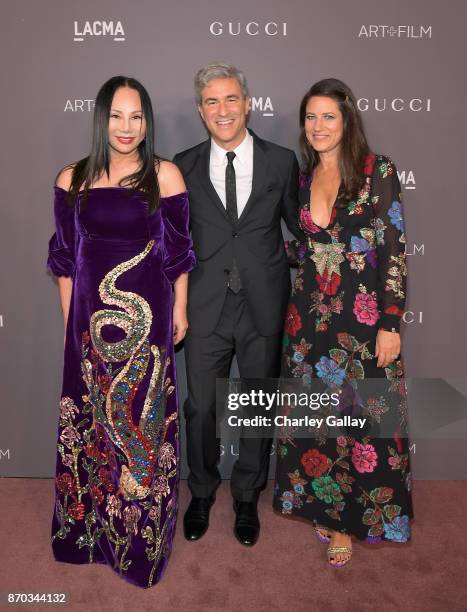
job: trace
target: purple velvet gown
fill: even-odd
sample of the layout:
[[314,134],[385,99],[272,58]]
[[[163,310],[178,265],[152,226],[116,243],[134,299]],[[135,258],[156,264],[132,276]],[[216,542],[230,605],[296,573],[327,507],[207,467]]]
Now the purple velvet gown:
[[55,185],[55,211],[56,231],[49,244],[48,267],[54,275],[73,277],[73,289],[66,333],[62,390],[58,432],[54,514],[52,522],[52,548],[56,560],[71,563],[106,563],[128,581],[142,587],[149,587],[159,581],[170,556],[177,514],[177,495],[179,475],[179,429],[174,358],[172,312],[172,284],[181,273],[190,271],[196,265],[188,229],[188,192],[161,199],[156,213],[149,215],[145,193],[118,187],[94,188],[89,190],[85,207],[79,200],[74,208],[68,205],[66,192]]

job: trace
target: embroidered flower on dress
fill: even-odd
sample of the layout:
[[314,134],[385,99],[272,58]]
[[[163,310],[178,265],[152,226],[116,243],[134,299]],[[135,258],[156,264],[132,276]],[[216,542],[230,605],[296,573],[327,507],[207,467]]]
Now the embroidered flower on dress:
[[375,291],[369,294],[365,293],[359,293],[356,295],[354,304],[353,311],[358,321],[363,324],[371,326],[375,324],[379,317],[378,306]]
[[64,420],[73,420],[74,414],[78,414],[79,411],[73,400],[69,397],[63,397],[60,402],[60,418]]
[[176,459],[173,446],[169,442],[165,442],[160,448],[159,453],[158,462],[160,466],[170,471],[171,466],[176,464]]
[[312,487],[318,499],[322,500],[327,503],[331,503],[334,501],[340,501],[344,498],[338,484],[329,476],[324,476],[317,479],[312,480]]
[[68,506],[68,512],[71,517],[75,520],[81,520],[84,518],[85,512],[85,507],[83,503],[78,502],[74,502]]
[[362,444],[356,441],[352,451],[352,461],[356,469],[360,473],[372,473],[377,465],[377,454],[373,445],[369,444]]
[[161,513],[161,506],[159,505],[153,505],[150,510],[148,514],[149,518],[155,522],[160,519]]
[[400,201],[393,201],[391,207],[388,211],[388,215],[390,218],[392,226],[393,225],[400,231],[404,231],[404,222],[402,214],[402,207]]
[[384,533],[386,538],[393,541],[400,542],[406,542],[410,537],[410,529],[409,518],[406,514],[402,516],[396,516],[390,523],[384,522]]
[[84,448],[85,453],[89,458],[94,459],[97,463],[101,458],[101,453],[97,447],[93,444],[89,443]]
[[123,518],[125,529],[128,534],[132,533],[137,536],[138,530],[138,522],[141,516],[141,509],[135,505],[124,507],[123,514]]
[[297,307],[293,304],[289,304],[286,317],[285,326],[285,332],[291,336],[295,336],[302,327],[302,321],[297,309]]
[[156,479],[153,486],[153,493],[156,499],[161,499],[159,498],[164,497],[170,493],[170,488],[167,477],[164,475],[159,475]]
[[358,252],[362,251],[364,252],[368,250],[369,248],[369,244],[367,240],[358,236],[351,236],[350,248],[352,252]]
[[102,466],[99,470],[98,474],[102,484],[106,489],[108,492],[112,492],[115,488],[115,486],[112,480],[110,471],[103,467]]
[[374,164],[376,159],[376,155],[374,154],[368,154],[365,160],[364,173],[366,176],[370,176],[373,172]]
[[306,475],[318,478],[328,470],[328,459],[325,455],[321,453],[316,449],[312,448],[302,455],[301,459],[301,463],[304,467]]
[[56,477],[56,481],[57,489],[63,494],[70,495],[75,489],[75,482],[72,476],[68,473],[64,473]]
[[321,228],[313,222],[310,211],[302,208],[300,211],[300,220],[303,227],[311,233],[315,234],[321,231]]
[[307,481],[301,477],[300,473],[298,469],[297,468],[294,472],[287,474],[290,479],[291,484],[295,487],[295,485],[299,484],[303,485],[307,484]]
[[335,361],[323,355],[315,366],[317,373],[318,377],[322,379],[324,383],[329,384],[342,385],[343,381],[345,377],[345,370],[339,368]]
[[101,490],[98,486],[94,484],[95,485],[91,485],[90,494],[93,499],[94,499],[96,504],[99,505],[104,501],[104,495]]
[[79,432],[74,427],[68,426],[63,429],[60,435],[60,439],[62,443],[66,446],[71,449],[76,441],[77,442],[80,438]]
[[62,458],[62,462],[64,466],[72,468],[71,467],[73,466],[74,462],[73,455],[69,454],[64,454]]
[[292,491],[284,491],[281,497],[280,496],[280,501],[282,501],[282,513],[285,514],[291,514],[291,512],[293,508],[293,496],[294,498]]
[[323,275],[316,274],[316,279],[318,283],[320,291],[327,295],[335,295],[339,286],[341,282],[341,276],[335,272],[332,272],[331,276],[332,277],[328,278],[328,270],[327,267],[324,271]]
[[111,516],[116,516],[121,518],[121,510],[122,504],[121,500],[114,495],[108,495],[107,499],[106,512]]

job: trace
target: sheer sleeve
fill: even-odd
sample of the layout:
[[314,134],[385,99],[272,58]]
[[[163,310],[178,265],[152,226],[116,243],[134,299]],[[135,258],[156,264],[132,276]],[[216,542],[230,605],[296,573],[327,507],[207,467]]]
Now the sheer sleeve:
[[284,241],[285,252],[286,252],[288,262],[291,267],[297,267],[304,260],[306,252],[306,242],[296,239]]
[[184,192],[172,196],[161,198],[161,211],[164,227],[164,271],[167,278],[173,284],[180,274],[191,271],[195,266],[196,262],[193,248],[193,244],[189,232],[189,207],[188,192]]
[[404,312],[406,293],[406,278],[407,274],[405,248],[405,231],[401,197],[401,189],[400,184],[395,166],[390,159],[381,156],[376,161],[373,174],[372,185],[372,203],[374,210],[374,226],[376,233],[376,239],[378,262],[378,297],[381,314],[379,327],[389,331],[399,331],[401,318]]
[[[285,240],[284,245],[289,265],[293,267],[298,267],[304,260],[307,248],[306,240],[307,240],[305,233],[301,230],[299,218],[302,213],[300,202],[301,194],[305,191],[309,193],[311,178],[310,174],[300,173],[293,173],[295,183],[299,189],[296,192],[296,204],[293,210],[293,214],[294,222],[287,226],[293,234],[292,240]],[[309,218],[309,224],[314,225]]]
[[67,192],[56,186],[54,188],[54,208],[55,226],[56,230],[49,242],[48,253],[47,267],[56,277],[72,277],[75,269],[75,252],[76,240],[75,217],[75,209],[67,203]]

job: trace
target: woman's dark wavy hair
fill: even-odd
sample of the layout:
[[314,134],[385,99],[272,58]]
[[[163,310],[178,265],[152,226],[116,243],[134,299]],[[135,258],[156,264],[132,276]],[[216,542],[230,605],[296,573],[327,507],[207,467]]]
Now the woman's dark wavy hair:
[[141,162],[140,169],[136,172],[123,178],[119,182],[119,186],[146,192],[149,205],[149,213],[153,213],[159,205],[160,191],[156,172],[160,159],[154,152],[154,117],[150,98],[144,86],[134,78],[123,76],[114,76],[104,83],[98,92],[95,102],[93,121],[93,133],[91,151],[88,156],[66,167],[72,169],[72,178],[68,196],[70,203],[75,203],[78,193],[83,192],[83,203],[87,200],[88,190],[94,182],[100,178],[104,172],[109,176],[109,164],[110,160],[108,132],[109,117],[113,98],[117,89],[121,87],[130,87],[139,93],[143,115],[146,121],[146,136],[138,146],[138,151]]
[[365,178],[364,172],[365,158],[371,152],[365,135],[361,117],[354,94],[346,84],[336,78],[327,78],[316,83],[310,88],[303,98],[300,107],[300,146],[304,164],[304,173],[309,176],[319,162],[319,155],[307,141],[304,125],[305,125],[306,107],[310,98],[316,96],[322,96],[331,98],[337,102],[343,117],[343,135],[341,145],[341,151],[339,163],[343,186],[343,190],[338,196],[345,201],[349,201],[357,197]]

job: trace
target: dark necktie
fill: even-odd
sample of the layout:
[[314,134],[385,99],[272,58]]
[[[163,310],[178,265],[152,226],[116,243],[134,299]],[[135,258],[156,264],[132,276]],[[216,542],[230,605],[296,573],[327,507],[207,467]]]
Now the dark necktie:
[[[238,220],[238,214],[236,192],[236,179],[235,170],[233,164],[233,160],[236,155],[232,150],[226,153],[228,162],[227,164],[225,176],[226,204],[226,209],[234,227]],[[239,292],[242,286],[235,259],[233,259],[232,265],[229,276],[228,285],[231,290],[235,293]]]

